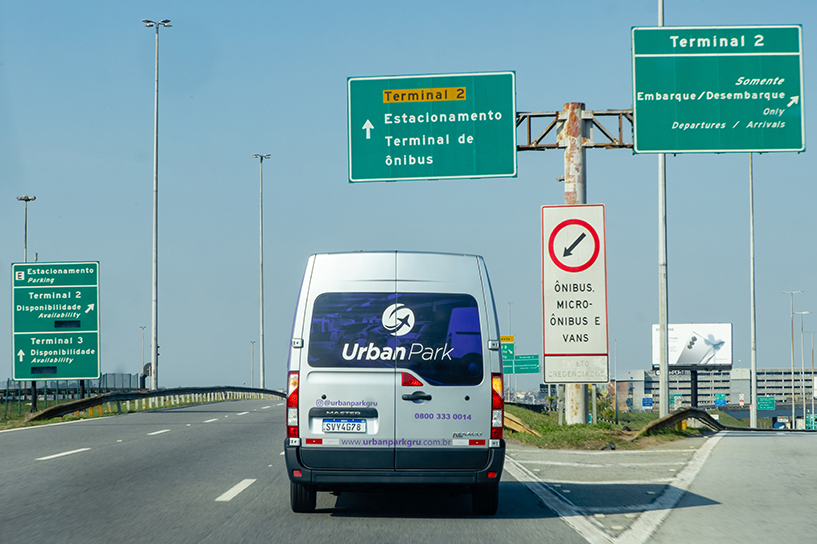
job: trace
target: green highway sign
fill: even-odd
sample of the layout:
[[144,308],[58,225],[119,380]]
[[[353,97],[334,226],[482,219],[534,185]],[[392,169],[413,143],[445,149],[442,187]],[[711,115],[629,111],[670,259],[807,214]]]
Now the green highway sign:
[[736,152],[805,151],[804,100],[802,50],[802,27],[798,25],[782,26],[668,27],[632,28],[633,96],[633,139],[635,153]]
[[757,410],[775,410],[775,396],[758,396],[757,399]]
[[12,263],[12,332],[13,380],[26,380],[98,379],[100,374],[99,355],[99,262],[49,263]]
[[351,183],[363,182],[496,177],[513,177],[517,176],[515,72],[502,72],[381,77],[355,77],[347,79],[349,178]]
[[514,373],[517,374],[537,374],[540,372],[539,359],[539,355],[515,355],[513,363]]
[[515,357],[515,346],[514,342],[501,342],[501,353],[503,364],[503,374],[513,374],[514,361]]

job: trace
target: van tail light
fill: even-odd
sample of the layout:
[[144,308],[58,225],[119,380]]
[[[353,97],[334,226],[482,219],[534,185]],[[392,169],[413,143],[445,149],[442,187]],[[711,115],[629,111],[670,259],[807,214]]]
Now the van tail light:
[[403,372],[401,376],[402,386],[423,387],[423,383],[409,373]]
[[299,372],[290,372],[288,378],[287,411],[287,438],[299,438],[298,419],[298,396],[299,376]]
[[503,383],[502,374],[498,373],[494,373],[491,378],[492,388],[492,405],[491,428],[491,439],[503,439],[504,417],[504,406]]

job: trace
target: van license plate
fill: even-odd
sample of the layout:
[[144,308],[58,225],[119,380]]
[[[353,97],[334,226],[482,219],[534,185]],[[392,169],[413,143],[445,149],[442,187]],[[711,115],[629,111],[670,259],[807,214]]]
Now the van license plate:
[[360,419],[322,419],[322,429],[324,433],[366,433],[366,420]]

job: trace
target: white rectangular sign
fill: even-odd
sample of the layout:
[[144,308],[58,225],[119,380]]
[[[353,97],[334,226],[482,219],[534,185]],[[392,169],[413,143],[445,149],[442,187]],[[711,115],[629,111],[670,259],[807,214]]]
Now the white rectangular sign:
[[542,206],[542,286],[543,308],[544,383],[605,383],[609,380],[606,269],[606,248],[604,205],[575,205],[571,206]]
[[[711,323],[709,324],[668,324],[668,366],[672,369],[702,370],[700,369],[728,370],[732,369],[732,323]],[[659,325],[653,324],[652,343],[653,368],[658,368],[660,364],[660,344],[658,339]]]

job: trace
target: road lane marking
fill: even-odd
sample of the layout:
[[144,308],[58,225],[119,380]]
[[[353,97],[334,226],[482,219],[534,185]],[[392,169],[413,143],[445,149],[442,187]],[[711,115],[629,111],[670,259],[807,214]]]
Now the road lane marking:
[[148,433],[148,436],[156,435],[168,432],[170,432],[170,429],[165,429],[163,430],[157,431],[150,433]]
[[244,415],[245,415],[249,413],[248,411],[244,412],[238,413],[236,414],[237,416]]
[[218,418],[214,418],[212,419],[211,419],[204,421],[204,423],[208,423],[218,421]]
[[262,409],[268,409],[272,407],[273,406],[266,406],[262,407]]
[[90,448],[82,448],[80,449],[74,450],[60,453],[44,457],[38,458],[35,460],[48,460],[60,457],[65,456],[90,450]]
[[232,500],[236,496],[246,489],[256,481],[256,479],[247,479],[243,480],[225,493],[214,500],[217,502],[226,502]]
[[[681,499],[723,435],[719,434],[706,440],[702,446],[697,450],[685,468],[681,470],[655,501],[648,504],[637,506],[644,511],[627,530],[614,538],[597,527],[585,517],[595,513],[616,514],[624,513],[624,507],[599,507],[589,508],[577,506],[555,490],[562,484],[547,484],[522,465],[523,462],[507,457],[505,467],[508,473],[534,493],[546,507],[555,512],[558,516],[591,544],[642,544],[648,540]],[[636,508],[630,505],[627,510]]]

